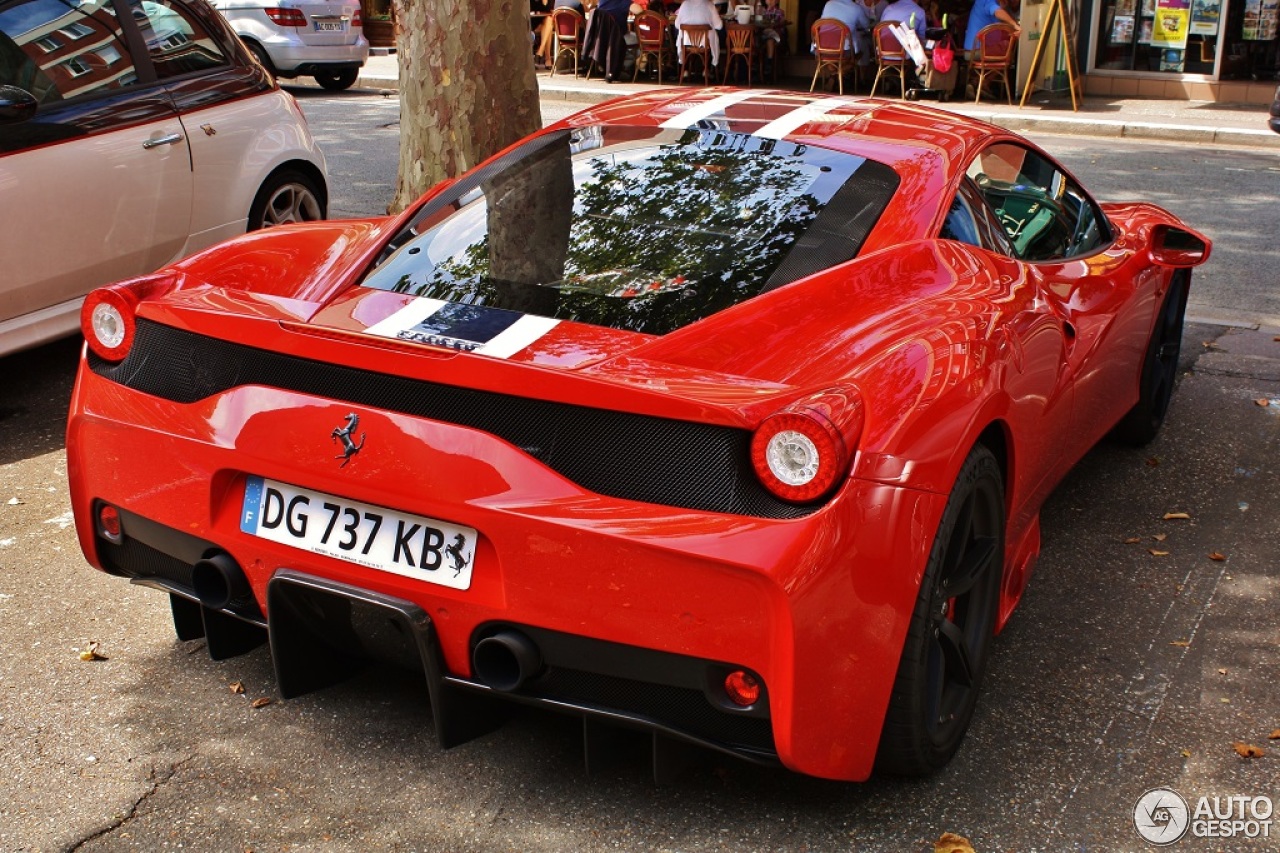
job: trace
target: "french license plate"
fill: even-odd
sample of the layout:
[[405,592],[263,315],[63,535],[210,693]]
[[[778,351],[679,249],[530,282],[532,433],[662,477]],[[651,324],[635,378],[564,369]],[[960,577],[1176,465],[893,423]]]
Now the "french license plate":
[[461,590],[469,589],[478,535],[475,529],[358,502],[251,475],[246,482],[240,526],[243,532],[313,553]]
[[332,31],[342,32],[345,28],[345,24],[341,21],[313,21],[315,31],[321,32]]

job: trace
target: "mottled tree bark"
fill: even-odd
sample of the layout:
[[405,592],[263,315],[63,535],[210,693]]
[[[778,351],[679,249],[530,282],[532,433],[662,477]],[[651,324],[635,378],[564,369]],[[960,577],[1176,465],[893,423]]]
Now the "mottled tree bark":
[[393,213],[402,210],[438,181],[455,176],[541,126],[538,93],[529,38],[530,24],[526,0],[395,0],[401,107],[399,172],[396,193],[388,209]]

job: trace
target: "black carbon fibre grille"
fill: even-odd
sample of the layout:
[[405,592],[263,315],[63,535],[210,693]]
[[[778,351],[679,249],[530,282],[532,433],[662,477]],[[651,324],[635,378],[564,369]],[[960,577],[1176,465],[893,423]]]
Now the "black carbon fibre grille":
[[528,686],[526,693],[548,699],[555,699],[607,709],[630,712],[687,733],[726,744],[771,752],[775,751],[770,720],[721,711],[712,706],[701,691],[558,667],[554,667]]
[[156,578],[169,581],[188,590],[192,589],[192,566],[175,557],[166,554],[135,539],[126,537],[120,544],[110,543],[100,537],[96,539],[98,554],[104,565],[112,573],[132,578]]
[[281,354],[204,336],[139,319],[134,344],[124,361],[114,365],[90,354],[89,366],[96,374],[142,392],[181,403],[191,403],[240,385],[262,385],[431,419],[486,431],[512,444],[585,489],[613,497],[683,508],[779,519],[803,517],[817,506],[794,506],[775,499],[756,479],[749,457],[750,433],[744,430],[550,402],[415,380]]

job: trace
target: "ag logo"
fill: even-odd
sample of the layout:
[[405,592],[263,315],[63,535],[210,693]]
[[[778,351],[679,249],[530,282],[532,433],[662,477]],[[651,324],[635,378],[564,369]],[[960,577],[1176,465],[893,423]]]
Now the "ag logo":
[[1171,844],[1179,840],[1186,834],[1189,824],[1189,810],[1185,800],[1176,792],[1167,788],[1154,788],[1143,794],[1135,805],[1133,817],[1135,827],[1140,835],[1148,842],[1161,846]]

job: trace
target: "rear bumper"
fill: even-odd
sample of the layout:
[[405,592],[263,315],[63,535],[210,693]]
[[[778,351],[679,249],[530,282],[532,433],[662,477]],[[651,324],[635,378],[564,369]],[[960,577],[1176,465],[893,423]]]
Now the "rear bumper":
[[338,45],[317,47],[295,42],[263,42],[276,69],[281,76],[302,76],[314,74],[318,71],[337,71],[347,69],[358,69],[364,65],[369,56],[369,44],[362,38],[358,43],[350,45]]
[[[656,506],[589,493],[486,432],[373,409],[356,409],[371,438],[354,465],[338,467],[328,431],[353,410],[352,404],[259,387],[240,387],[189,405],[141,395],[82,368],[73,399],[67,440],[72,497],[81,545],[91,564],[175,593],[178,603],[195,600],[189,568],[209,548],[225,552],[243,569],[253,593],[252,608],[209,615],[269,628],[283,693],[290,696],[317,676],[298,678],[282,637],[298,630],[278,621],[296,587],[311,584],[350,601],[364,597],[390,602],[414,626],[427,619],[424,668],[436,696],[498,698],[557,707],[597,721],[612,720],[817,776],[858,781],[869,776],[908,620],[945,496],[852,480],[829,505],[803,519],[766,519]],[[247,475],[269,477],[314,490],[472,527],[480,533],[471,588],[457,590],[301,551],[240,531],[240,514]],[[547,669],[571,678],[527,684],[501,698],[476,680],[472,665],[473,647],[495,626],[512,626],[560,647]],[[660,675],[687,666],[706,674],[728,665],[759,674],[768,702],[746,713],[717,708],[713,689]],[[126,542],[134,529],[145,549],[129,555],[95,534],[92,509],[101,500],[124,509]],[[627,703],[617,698],[628,684],[654,695],[675,687],[672,703]],[[605,667],[590,664],[591,649],[630,650]],[[435,708],[444,746],[454,742],[448,709]]]

